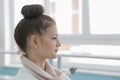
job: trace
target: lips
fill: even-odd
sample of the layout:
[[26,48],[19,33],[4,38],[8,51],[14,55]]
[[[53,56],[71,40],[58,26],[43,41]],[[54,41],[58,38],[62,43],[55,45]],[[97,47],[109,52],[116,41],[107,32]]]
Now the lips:
[[58,49],[56,49],[55,52],[58,52]]

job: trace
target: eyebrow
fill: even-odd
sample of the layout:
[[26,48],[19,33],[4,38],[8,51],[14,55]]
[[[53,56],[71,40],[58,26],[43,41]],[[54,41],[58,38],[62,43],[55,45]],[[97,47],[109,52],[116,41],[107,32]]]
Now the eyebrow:
[[51,34],[48,36],[58,36],[58,34]]

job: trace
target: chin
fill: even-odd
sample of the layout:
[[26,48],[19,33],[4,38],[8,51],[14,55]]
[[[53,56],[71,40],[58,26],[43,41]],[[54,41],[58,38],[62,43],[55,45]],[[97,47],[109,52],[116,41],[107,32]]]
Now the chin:
[[56,59],[57,57],[57,55],[52,56],[48,58],[50,59]]

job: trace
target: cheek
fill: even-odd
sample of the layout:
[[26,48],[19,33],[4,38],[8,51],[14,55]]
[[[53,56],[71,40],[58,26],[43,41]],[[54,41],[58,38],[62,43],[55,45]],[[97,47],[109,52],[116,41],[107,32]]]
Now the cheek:
[[49,50],[55,49],[55,47],[56,43],[52,40],[46,40],[44,43],[44,49]]
[[49,42],[47,46],[46,44],[47,49],[49,50],[53,50],[57,47],[55,47],[55,43],[53,42]]

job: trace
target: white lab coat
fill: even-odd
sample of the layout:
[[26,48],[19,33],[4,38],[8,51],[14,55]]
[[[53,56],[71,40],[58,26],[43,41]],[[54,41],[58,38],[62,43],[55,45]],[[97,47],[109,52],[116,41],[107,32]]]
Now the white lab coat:
[[[25,67],[24,66],[21,68],[20,69],[15,77],[14,77],[10,80],[38,80],[32,73],[32,72]],[[67,75],[63,73],[63,77],[62,80],[70,80],[70,79]]]

